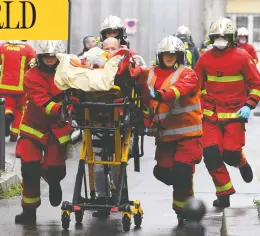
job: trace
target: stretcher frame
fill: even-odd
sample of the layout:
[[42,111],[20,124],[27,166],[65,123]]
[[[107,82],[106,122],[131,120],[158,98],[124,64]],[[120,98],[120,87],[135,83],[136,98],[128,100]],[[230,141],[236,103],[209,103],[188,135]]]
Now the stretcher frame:
[[[70,215],[73,211],[75,214],[76,223],[82,223],[84,211],[89,210],[109,210],[112,212],[122,212],[122,223],[124,231],[129,231],[131,226],[132,216],[137,227],[141,226],[143,215],[143,211],[139,200],[131,201],[129,199],[127,180],[127,173],[126,169],[129,158],[130,139],[133,135],[133,152],[135,171],[140,172],[140,159],[143,155],[144,128],[142,133],[138,132],[137,124],[131,123],[133,108],[138,108],[141,114],[142,105],[141,102],[140,92],[134,87],[131,87],[130,96],[124,96],[122,103],[114,103],[83,101],[78,102],[68,99],[73,93],[73,88],[64,92],[65,98],[63,102],[63,110],[67,105],[72,104],[78,109],[84,109],[85,124],[74,126],[72,120],[72,116],[70,116],[69,121],[73,128],[77,128],[84,130],[84,134],[77,174],[76,177],[72,202],[64,201],[61,208],[62,210],[61,215],[62,225],[63,229],[68,230],[70,223]],[[105,126],[93,126],[90,116],[90,109],[94,107],[112,109],[114,118],[113,126],[109,127]],[[106,197],[100,197],[96,198],[94,168],[95,165],[104,165],[105,182],[106,190]],[[95,145],[96,140],[93,140],[93,134],[101,134],[101,145],[104,155],[101,160],[96,160],[93,148]],[[109,172],[110,166],[118,166],[117,171],[118,180],[116,187],[113,192],[110,185]],[[112,157],[109,157],[108,150],[105,146],[109,141],[106,142],[106,136],[114,138],[114,152]],[[112,94],[122,95],[119,87],[115,86],[107,93]],[[87,184],[85,165],[88,165],[89,183]],[[120,108],[124,110],[123,121],[120,116]],[[84,188],[85,197],[82,197],[82,185]],[[140,148],[138,142],[141,141]],[[68,117],[64,117],[65,121]]]

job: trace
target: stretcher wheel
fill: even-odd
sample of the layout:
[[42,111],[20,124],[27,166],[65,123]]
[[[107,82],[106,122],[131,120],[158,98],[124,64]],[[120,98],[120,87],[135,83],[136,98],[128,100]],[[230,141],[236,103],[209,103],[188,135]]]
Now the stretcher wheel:
[[134,215],[134,222],[136,227],[140,227],[142,223],[142,216],[139,212],[138,214]]
[[126,232],[130,231],[131,221],[131,219],[128,214],[124,214],[122,218],[123,230]]
[[82,222],[83,218],[83,214],[84,215],[82,211],[79,211],[75,212],[75,220],[77,224],[83,223]]
[[62,221],[62,227],[64,230],[68,230],[70,223],[70,216],[67,212],[63,212],[62,215],[61,219]]

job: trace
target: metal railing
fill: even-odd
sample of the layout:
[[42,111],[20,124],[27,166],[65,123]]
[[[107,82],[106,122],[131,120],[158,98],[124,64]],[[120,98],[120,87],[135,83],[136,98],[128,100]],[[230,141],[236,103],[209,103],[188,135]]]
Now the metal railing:
[[1,98],[0,99],[0,170],[5,170],[5,99]]

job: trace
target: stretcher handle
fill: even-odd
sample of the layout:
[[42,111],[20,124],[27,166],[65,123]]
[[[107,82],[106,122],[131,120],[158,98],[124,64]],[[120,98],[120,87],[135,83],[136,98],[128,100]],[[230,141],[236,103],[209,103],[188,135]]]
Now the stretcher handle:
[[85,107],[85,108],[90,107],[120,107],[125,106],[130,104],[129,101],[128,97],[125,97],[123,103],[114,103],[98,102],[78,102],[70,100],[68,101],[64,100],[63,103],[65,106],[71,104],[78,106]]

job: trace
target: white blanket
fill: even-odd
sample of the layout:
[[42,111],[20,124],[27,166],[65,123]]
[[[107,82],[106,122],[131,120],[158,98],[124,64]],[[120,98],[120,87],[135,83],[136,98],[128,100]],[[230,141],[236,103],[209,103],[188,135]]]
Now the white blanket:
[[117,72],[118,68],[118,64],[122,56],[116,56],[107,61],[102,69],[91,69],[79,67],[75,66],[71,64],[71,58],[80,59],[76,55],[66,54],[62,54],[60,53],[56,55],[60,62],[57,68],[55,76],[55,84],[59,89],[64,90],[71,88],[79,89],[87,92],[102,91],[109,91],[114,85],[114,78]]

